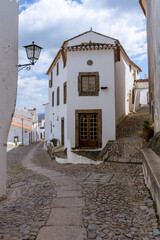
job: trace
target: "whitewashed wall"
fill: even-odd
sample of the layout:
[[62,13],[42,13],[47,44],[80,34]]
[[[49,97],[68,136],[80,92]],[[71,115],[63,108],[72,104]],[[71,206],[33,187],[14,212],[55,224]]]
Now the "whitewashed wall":
[[[8,146],[11,142],[13,145],[14,141],[14,137],[18,136],[18,144],[22,144],[22,128],[14,126],[13,127],[11,124],[9,133],[8,138]],[[27,146],[28,144],[29,146],[29,130],[27,130],[23,128],[23,145]]]
[[[68,143],[70,147],[75,148],[75,110],[86,109],[102,109],[102,147],[104,147],[108,140],[115,140],[115,124],[116,126],[115,119],[115,85],[114,78],[115,80],[114,57],[114,50],[98,50],[96,51],[88,51],[72,52],[68,52],[67,63],[67,80],[68,78],[67,87],[68,92],[67,119],[68,124],[67,127],[67,131]],[[99,91],[99,96],[78,96],[78,76],[79,72],[99,72],[99,78],[100,88],[106,86],[108,87],[108,89]],[[87,62],[88,60],[93,60],[93,65],[88,67]]]
[[[134,69],[136,72],[136,79],[139,79],[139,73],[137,73],[138,68],[134,67],[136,66],[131,65],[131,72],[129,65],[131,64],[125,57],[121,51],[121,61],[116,63],[116,120],[118,124],[123,118],[126,115],[130,112],[129,107],[129,96],[130,92],[132,97],[132,90],[134,86]],[[132,111],[134,106],[132,103],[131,105],[131,109]]]
[[142,105],[146,105],[147,103],[147,101],[148,89],[143,89],[145,90],[141,90],[140,95],[140,104]]
[[126,75],[126,67],[127,67],[125,63],[123,58],[121,56],[121,61],[116,63],[115,64],[115,81],[116,85],[115,89],[116,95],[116,122],[119,123],[125,115],[126,109],[125,111],[125,107],[126,89],[126,85],[125,87],[126,81],[125,83]]
[[45,104],[44,103],[45,111],[45,141],[49,141],[50,140],[49,135],[49,129],[50,131],[49,126],[49,120],[50,122],[49,115],[49,103]]
[[[54,66],[53,71],[53,83],[52,88],[49,88],[49,125],[52,121],[52,134],[50,130],[48,131],[50,131],[49,136],[50,134],[50,139],[55,138],[59,140],[59,143],[61,140],[61,119],[63,116],[64,120],[64,130],[65,128],[64,137],[64,146],[66,146],[67,140],[67,127],[66,129],[67,123],[67,104],[64,104],[63,101],[63,85],[67,80],[67,67],[63,68],[63,61],[61,56],[59,60],[58,59],[59,67],[59,74],[57,77],[57,65]],[[57,87],[59,87],[60,91],[60,97],[59,101],[60,103],[57,107]],[[52,93],[54,90],[54,107],[52,107]],[[50,76],[49,74],[49,78],[50,80]],[[68,99],[68,95],[67,93],[67,97]],[[50,125],[49,128],[50,129]]]
[[17,89],[18,69],[17,64],[18,66],[18,17],[19,5],[17,0],[1,0],[0,3],[0,197],[6,193],[6,152],[7,140],[10,124],[14,110],[15,106]]
[[[148,51],[149,71],[150,91],[150,99],[151,101],[153,95],[154,97],[154,114],[155,112],[154,119],[154,131],[155,133],[159,131],[160,131],[160,48],[159,44],[160,34],[160,27],[159,29],[160,21],[160,1],[158,0],[151,1],[147,0],[146,3],[146,7],[147,27],[147,31]],[[150,120],[152,120],[152,114],[153,110],[150,106],[151,115],[150,116]]]

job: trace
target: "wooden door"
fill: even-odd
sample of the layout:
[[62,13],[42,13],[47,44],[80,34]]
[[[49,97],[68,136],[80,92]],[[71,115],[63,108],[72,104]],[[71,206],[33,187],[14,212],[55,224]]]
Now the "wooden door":
[[91,114],[85,113],[79,115],[79,146],[82,147],[98,147],[98,114],[96,113]]

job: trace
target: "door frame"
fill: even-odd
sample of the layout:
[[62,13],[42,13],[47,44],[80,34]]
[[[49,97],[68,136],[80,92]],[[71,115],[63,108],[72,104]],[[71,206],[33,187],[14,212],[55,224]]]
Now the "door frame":
[[82,114],[96,114],[94,113],[98,114],[99,129],[98,130],[98,147],[86,147],[89,148],[101,148],[102,146],[102,110],[100,109],[94,109],[92,110],[75,110],[75,146],[76,148],[80,148],[79,145],[79,125],[80,127],[79,119],[79,115]]

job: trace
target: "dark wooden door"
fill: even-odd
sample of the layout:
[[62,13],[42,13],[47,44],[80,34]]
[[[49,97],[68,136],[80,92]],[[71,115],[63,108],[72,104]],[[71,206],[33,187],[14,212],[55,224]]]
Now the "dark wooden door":
[[98,114],[96,113],[92,114],[84,113],[79,115],[79,146],[82,147],[98,147]]

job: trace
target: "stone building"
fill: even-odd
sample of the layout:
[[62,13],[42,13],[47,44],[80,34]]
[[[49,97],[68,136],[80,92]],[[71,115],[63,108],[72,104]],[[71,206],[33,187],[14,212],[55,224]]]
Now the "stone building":
[[19,2],[18,0],[1,0],[0,3],[0,62],[0,197],[6,194],[6,153],[7,139],[10,125],[13,114],[15,107],[17,89],[18,71],[18,24]]
[[109,140],[115,140],[116,136],[116,125],[134,108],[132,92],[135,80],[139,79],[139,73],[141,70],[136,64],[131,61],[124,49],[118,40],[93,31],[91,30],[74,37],[64,42],[61,48],[47,71],[49,78],[49,104],[46,105],[46,110],[49,113],[45,117],[49,127],[49,135],[47,141],[55,138],[66,148],[68,153],[74,149],[84,148],[97,149],[102,149]]

